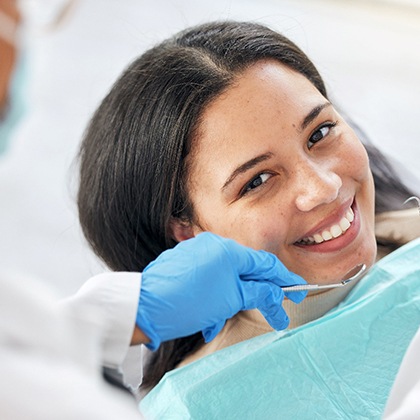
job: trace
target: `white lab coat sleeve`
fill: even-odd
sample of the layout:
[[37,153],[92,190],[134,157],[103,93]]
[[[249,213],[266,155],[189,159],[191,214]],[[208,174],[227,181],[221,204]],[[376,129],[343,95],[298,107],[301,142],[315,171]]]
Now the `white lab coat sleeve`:
[[413,339],[404,357],[389,397],[384,415],[384,420],[416,420],[420,419],[420,335],[420,328],[416,335]]
[[[98,318],[95,310],[91,311],[89,307],[77,306],[57,307],[57,295],[45,284],[34,279],[0,272],[0,416],[2,420],[56,420],[91,419],[112,420],[120,418],[134,420],[142,417],[133,398],[129,394],[107,384],[101,376],[99,356],[102,352],[102,319]],[[118,352],[122,354],[121,346],[110,345],[110,353],[115,359]],[[138,275],[134,280],[139,286]]]
[[112,368],[119,368],[122,364],[127,354],[131,341],[136,319],[141,283],[141,273],[117,272],[108,272],[91,277],[79,290],[76,294],[62,301],[61,305],[67,306],[77,311],[79,308],[84,307],[96,312],[96,316],[100,318],[103,330],[102,335],[102,365]]

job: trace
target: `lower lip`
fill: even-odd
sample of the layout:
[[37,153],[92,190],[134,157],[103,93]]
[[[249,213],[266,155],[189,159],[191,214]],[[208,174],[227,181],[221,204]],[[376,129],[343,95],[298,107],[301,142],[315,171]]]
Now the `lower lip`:
[[338,237],[334,239],[317,244],[306,245],[302,244],[294,244],[298,247],[310,252],[326,253],[335,252],[340,250],[346,247],[352,243],[357,236],[360,230],[360,218],[358,210],[355,201],[352,206],[354,214],[354,219],[349,228],[345,233]]

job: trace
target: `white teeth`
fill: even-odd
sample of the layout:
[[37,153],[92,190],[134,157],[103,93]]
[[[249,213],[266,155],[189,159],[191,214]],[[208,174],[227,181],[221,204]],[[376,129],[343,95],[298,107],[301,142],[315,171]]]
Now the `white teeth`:
[[349,228],[351,224],[349,220],[346,218],[342,218],[339,224],[340,229],[344,232]]
[[316,243],[320,243],[324,241],[324,240],[320,234],[315,234],[314,237],[314,239]]
[[317,243],[317,244],[336,238],[340,236],[348,230],[354,220],[354,213],[350,207],[344,216],[339,223],[332,226],[328,229],[326,229],[319,233],[317,233],[312,236],[306,237],[299,241],[299,243],[306,244],[310,244]]
[[322,235],[322,238],[326,241],[327,241],[333,238],[333,236],[330,231],[326,230],[324,231],[323,231],[321,235]]
[[[340,225],[333,225],[330,230],[333,237],[336,238],[340,236],[342,234],[343,230],[341,227],[341,222],[340,220]],[[341,219],[347,221],[349,223],[347,220],[348,219]]]
[[354,218],[354,214],[352,209],[351,208],[347,211],[346,216],[347,219],[350,223],[353,222]]

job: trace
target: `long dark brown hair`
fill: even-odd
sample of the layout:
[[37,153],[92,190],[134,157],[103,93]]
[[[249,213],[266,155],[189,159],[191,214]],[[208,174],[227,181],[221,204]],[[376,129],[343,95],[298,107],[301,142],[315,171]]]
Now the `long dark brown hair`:
[[[169,221],[174,217],[189,221],[193,220],[194,210],[186,188],[187,168],[185,162],[191,147],[191,143],[205,107],[233,83],[237,74],[259,60],[272,58],[303,75],[327,98],[324,82],[311,61],[297,46],[284,36],[259,24],[244,22],[214,22],[195,27],[182,32],[144,53],[127,68],[97,109],[86,131],[80,150],[80,186],[78,196],[79,215],[84,234],[97,255],[112,269],[118,271],[141,271],[163,251],[176,245],[169,228]],[[163,343],[153,355],[144,373],[143,387],[151,389],[170,370],[204,342],[199,333],[191,336]],[[379,212],[396,208],[410,193],[399,180],[386,160],[374,147],[366,143],[376,187],[376,207]]]

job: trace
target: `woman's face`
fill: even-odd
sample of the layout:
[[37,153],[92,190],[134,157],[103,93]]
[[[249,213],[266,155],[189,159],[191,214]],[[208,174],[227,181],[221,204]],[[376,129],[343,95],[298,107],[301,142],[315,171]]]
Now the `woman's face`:
[[359,263],[373,264],[376,253],[374,230],[374,186],[366,152],[353,131],[325,98],[305,77],[275,61],[257,62],[237,77],[236,83],[209,105],[204,112],[189,160],[190,169],[188,181],[189,191],[195,212],[194,235],[204,230],[234,239],[242,244],[274,253],[291,270],[302,276],[310,283],[329,283],[342,279],[349,270]]

